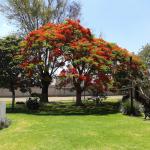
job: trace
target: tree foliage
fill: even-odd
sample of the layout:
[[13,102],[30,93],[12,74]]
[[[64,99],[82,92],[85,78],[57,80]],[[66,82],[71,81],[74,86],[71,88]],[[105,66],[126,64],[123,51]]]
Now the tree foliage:
[[142,58],[141,59],[145,62],[146,66],[147,64],[150,60],[150,44],[147,44],[141,48],[141,50],[138,55]]
[[33,30],[37,29],[41,26],[49,22],[55,23],[59,23],[63,21],[66,18],[78,19],[80,15],[80,8],[81,10],[80,3],[79,3],[75,1],[63,0],[7,0],[7,3],[3,4],[0,5],[1,11],[2,12],[5,14],[8,19],[13,21],[19,25],[21,30],[20,31],[26,34],[32,31]]
[[[140,69],[142,69],[142,63],[138,57],[134,55],[130,55],[130,53],[125,49],[120,48],[120,47],[115,44],[107,42],[102,39],[100,39],[92,38],[91,40],[87,40],[83,39],[71,42],[69,52],[70,50],[70,55],[68,60],[69,66],[60,73],[60,77],[62,77],[62,80],[60,84],[64,85],[65,84],[72,83],[73,86],[76,91],[77,103],[82,103],[81,100],[81,95],[84,90],[91,90],[95,92],[102,93],[106,92],[109,88],[111,84],[112,85],[117,88],[126,85],[130,82],[129,79],[132,80],[138,77],[140,73]],[[129,58],[132,57],[132,64],[130,64]],[[131,77],[130,75],[131,72]]]
[[77,106],[82,104],[81,100],[81,96],[82,92],[89,89],[94,90],[96,89],[99,92],[103,92],[107,89],[108,85],[109,82],[110,84],[111,62],[111,57],[110,57],[112,53],[111,48],[111,44],[109,44],[102,39],[98,39],[94,38],[90,39],[82,38],[81,39],[71,42],[68,50],[69,54],[67,54],[67,60],[68,64],[69,64],[67,68],[62,70],[59,76],[62,77],[63,82],[60,84],[64,83],[66,84],[71,83],[76,91],[76,102]]
[[[131,54],[126,50],[125,49],[123,50],[121,55],[116,54],[116,58],[115,56],[116,61],[114,62],[116,62],[114,66],[114,75],[113,73],[114,79],[114,86],[117,86],[115,87],[120,88],[124,86],[125,87],[131,87],[131,81],[137,80],[138,79],[142,79],[145,73],[145,67],[140,57],[136,55],[132,54]],[[121,49],[120,50],[121,52]]]
[[19,76],[21,69],[18,65],[20,62],[20,60],[16,58],[17,53],[19,50],[19,43],[21,40],[21,39],[14,36],[8,36],[8,37],[1,39],[0,40],[0,73],[0,87],[4,88],[8,88],[12,93],[12,107],[14,107],[15,97],[15,91],[19,86]]
[[147,97],[150,97],[150,91],[149,93],[150,89],[150,79],[149,81],[150,69],[149,67],[150,63],[150,44],[145,44],[147,45],[143,46],[138,54],[140,58],[141,58],[144,63],[146,67],[147,68],[148,68],[147,74],[142,81],[140,79],[138,82],[138,87],[140,85],[142,87],[145,94],[149,96]]

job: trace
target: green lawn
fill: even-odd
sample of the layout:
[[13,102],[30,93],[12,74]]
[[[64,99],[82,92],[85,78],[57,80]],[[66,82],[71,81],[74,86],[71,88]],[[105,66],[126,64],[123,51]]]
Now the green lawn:
[[46,107],[46,111],[42,110],[42,107],[40,113],[27,114],[26,112],[18,113],[9,113],[7,117],[13,121],[10,127],[6,129],[0,130],[0,150],[150,150],[150,120],[144,121],[143,117],[134,117],[124,116],[117,111],[118,104],[115,102],[111,103],[110,101],[104,103],[104,105],[99,107],[89,106],[83,108],[72,106],[71,103],[64,103],[50,104]]

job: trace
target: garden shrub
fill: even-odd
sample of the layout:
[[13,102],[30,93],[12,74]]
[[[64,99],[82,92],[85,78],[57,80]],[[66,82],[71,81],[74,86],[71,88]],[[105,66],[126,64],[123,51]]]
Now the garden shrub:
[[37,97],[29,97],[26,102],[26,106],[28,109],[29,110],[34,110],[32,111],[37,110],[38,110],[40,106],[40,99]]
[[[125,100],[127,101],[122,101],[121,104],[120,110],[122,114],[127,115],[131,115],[131,103],[130,99]],[[142,112],[140,103],[136,102],[138,101],[133,100],[133,111],[135,112],[133,112],[135,116],[140,116]]]

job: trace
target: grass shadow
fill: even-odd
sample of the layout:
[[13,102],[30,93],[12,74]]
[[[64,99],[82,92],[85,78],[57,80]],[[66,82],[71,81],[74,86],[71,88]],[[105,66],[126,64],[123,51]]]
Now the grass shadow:
[[102,105],[96,106],[95,105],[95,104],[91,102],[85,103],[85,105],[83,106],[75,106],[73,102],[53,102],[46,104],[42,105],[38,111],[28,111],[25,106],[25,105],[22,104],[16,105],[14,110],[12,111],[10,106],[8,104],[7,109],[7,113],[23,113],[35,115],[103,115],[114,114],[119,112],[119,102],[115,102],[105,101]]

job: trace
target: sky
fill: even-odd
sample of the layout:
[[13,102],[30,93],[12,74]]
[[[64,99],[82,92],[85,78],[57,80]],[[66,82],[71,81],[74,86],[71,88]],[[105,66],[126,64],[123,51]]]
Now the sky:
[[[150,8],[149,10],[150,4],[150,0],[77,0],[81,2],[82,8],[81,24],[91,29],[95,36],[98,37],[101,35],[107,41],[111,42],[116,43],[120,46],[127,49],[132,52],[138,53],[140,51],[141,47],[148,43],[150,43]],[[4,15],[1,14],[0,17],[1,24],[0,27],[0,37],[6,36],[7,35],[16,30],[7,20]],[[0,0],[0,3],[4,3],[6,1],[4,0]]]

